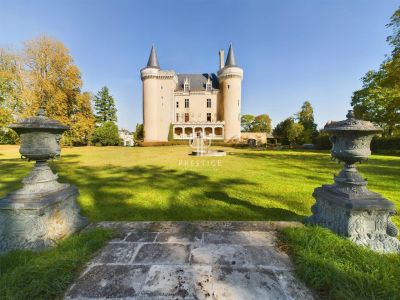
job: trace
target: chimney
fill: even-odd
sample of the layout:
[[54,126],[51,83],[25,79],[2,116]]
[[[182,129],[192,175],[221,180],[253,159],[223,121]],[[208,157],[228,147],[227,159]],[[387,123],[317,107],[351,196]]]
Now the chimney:
[[224,66],[224,50],[220,50],[219,53],[219,69],[221,70]]

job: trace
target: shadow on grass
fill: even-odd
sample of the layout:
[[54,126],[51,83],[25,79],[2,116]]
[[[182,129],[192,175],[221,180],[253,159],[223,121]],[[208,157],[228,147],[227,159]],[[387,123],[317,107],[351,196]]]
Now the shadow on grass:
[[[83,213],[93,221],[110,220],[300,220],[304,217],[283,208],[270,208],[254,203],[250,200],[229,195],[232,186],[237,187],[246,186],[250,188],[258,184],[253,182],[239,178],[223,178],[213,180],[206,176],[190,170],[182,170],[170,169],[159,166],[151,166],[117,167],[109,165],[99,167],[87,166],[80,166],[78,162],[69,159],[81,156],[74,154],[67,154],[62,157],[69,160],[58,160],[50,163],[54,172],[60,174],[60,182],[66,182],[76,185],[81,193],[80,200]],[[33,167],[33,162],[29,163],[18,159],[1,159],[0,164],[0,198],[22,186],[21,181]],[[260,199],[269,198],[273,200],[274,196],[254,191],[254,195]]]
[[[77,186],[81,192],[81,204],[84,212],[92,221],[109,220],[296,220],[300,220],[304,217],[286,209],[265,207],[254,203],[247,199],[241,199],[231,196],[228,192],[232,186],[238,187],[243,186],[256,186],[256,183],[240,178],[225,178],[213,180],[206,176],[190,170],[179,170],[150,165],[144,166],[125,167],[106,166],[102,167],[84,166],[79,166],[72,162],[65,163],[60,161],[52,168],[60,173],[61,181],[68,182]],[[254,192],[257,197],[266,197],[265,193]]]

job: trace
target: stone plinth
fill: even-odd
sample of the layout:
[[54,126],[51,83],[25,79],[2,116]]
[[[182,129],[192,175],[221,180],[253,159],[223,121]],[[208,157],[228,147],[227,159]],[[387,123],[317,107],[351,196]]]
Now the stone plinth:
[[305,220],[306,223],[318,225],[329,228],[334,232],[349,239],[357,244],[368,247],[375,251],[388,253],[395,252],[400,253],[400,242],[396,237],[398,232],[394,224],[390,221],[390,217],[396,213],[393,203],[374,192],[360,193],[343,192],[334,185],[325,185],[315,189],[313,195],[317,202],[312,207],[313,215]]
[[57,240],[61,239],[82,228],[88,223],[87,219],[79,215],[80,208],[75,201],[79,193],[76,187],[71,185],[65,184],[63,189],[50,193],[39,195],[35,195],[35,199],[23,199],[19,200],[13,199],[12,194],[0,200],[0,253],[22,248],[35,250],[47,247],[53,245]]

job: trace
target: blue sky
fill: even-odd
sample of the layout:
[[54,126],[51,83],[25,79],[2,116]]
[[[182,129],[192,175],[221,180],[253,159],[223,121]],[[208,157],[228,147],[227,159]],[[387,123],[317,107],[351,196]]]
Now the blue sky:
[[260,114],[265,113],[270,115],[274,124],[297,112],[304,101],[309,99],[314,107],[316,120],[321,128],[328,120],[342,120],[349,108],[352,92],[361,87],[360,79],[367,70],[377,68],[390,50],[384,39],[390,33],[385,26],[398,5],[397,1],[324,0],[214,1],[203,0],[133,1],[111,0],[39,1],[0,0],[0,47],[20,49],[23,41],[45,34],[61,40],[69,49],[82,73],[85,91],[97,92],[104,85],[108,86],[117,103],[119,123],[121,127],[133,130],[136,123],[142,122],[142,91],[139,70],[146,64],[151,45],[155,43],[160,64],[163,69],[173,69],[179,73],[200,72],[216,72],[218,67],[218,50],[222,47],[226,52],[230,42],[234,45],[237,62],[244,69],[242,113]]

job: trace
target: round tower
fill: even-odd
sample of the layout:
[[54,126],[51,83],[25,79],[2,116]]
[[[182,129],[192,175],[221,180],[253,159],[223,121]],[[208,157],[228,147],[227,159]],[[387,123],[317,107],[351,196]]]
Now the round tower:
[[236,62],[232,45],[231,43],[225,64],[219,71],[218,74],[220,89],[222,91],[223,103],[223,117],[225,122],[224,131],[224,140],[228,142],[238,140],[240,139],[241,125],[241,85],[243,77],[243,69],[236,65]]
[[145,68],[141,69],[141,77],[143,84],[143,117],[144,137],[144,141],[158,141],[158,109],[159,89],[159,85],[157,77],[160,69],[154,45],[151,50],[151,51],[147,65]]

